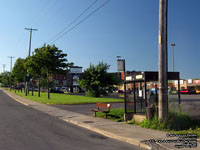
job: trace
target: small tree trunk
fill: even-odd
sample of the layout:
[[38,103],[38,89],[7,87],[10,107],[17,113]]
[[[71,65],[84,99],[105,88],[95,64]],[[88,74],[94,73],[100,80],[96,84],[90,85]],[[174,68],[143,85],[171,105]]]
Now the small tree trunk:
[[38,97],[40,97],[40,81],[39,79],[38,91]]
[[33,83],[31,83],[32,89],[32,96],[34,96],[33,91]]
[[48,99],[50,99],[50,95],[49,86],[49,75],[47,71],[47,83],[48,95]]

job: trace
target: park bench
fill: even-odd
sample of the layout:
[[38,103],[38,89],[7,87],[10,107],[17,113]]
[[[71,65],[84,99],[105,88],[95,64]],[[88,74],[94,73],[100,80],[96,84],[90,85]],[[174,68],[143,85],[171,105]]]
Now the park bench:
[[98,112],[102,112],[105,113],[106,120],[107,118],[107,114],[110,112],[111,104],[101,103],[97,103],[96,105],[97,109],[91,109],[93,110],[90,110],[94,112],[94,116],[96,117],[96,113]]

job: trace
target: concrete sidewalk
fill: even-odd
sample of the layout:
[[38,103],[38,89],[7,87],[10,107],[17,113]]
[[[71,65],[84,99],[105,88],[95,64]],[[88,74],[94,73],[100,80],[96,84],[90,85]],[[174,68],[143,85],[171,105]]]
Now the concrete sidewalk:
[[[169,140],[178,139],[177,137],[167,137],[165,132],[154,130],[143,128],[133,125],[129,125],[125,123],[114,122],[106,119],[93,117],[61,109],[51,106],[35,102],[21,97],[9,92],[10,91],[4,91],[5,93],[17,101],[27,106],[38,110],[48,114],[55,117],[59,118],[67,122],[69,122],[78,126],[83,127],[96,132],[104,135],[108,137],[112,138],[126,142],[149,149],[157,150],[174,149],[179,149],[174,147],[176,146],[174,145],[181,145],[181,143],[177,143],[168,141],[165,140]],[[198,141],[198,147],[194,148],[182,148],[185,150],[200,150],[200,144]],[[163,141],[160,140],[162,139]],[[153,142],[156,141],[158,142]]]

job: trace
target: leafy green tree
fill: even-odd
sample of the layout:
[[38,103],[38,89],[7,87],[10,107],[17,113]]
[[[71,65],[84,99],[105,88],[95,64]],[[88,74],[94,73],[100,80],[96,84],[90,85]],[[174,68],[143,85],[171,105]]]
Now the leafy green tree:
[[18,58],[15,63],[13,68],[12,73],[11,75],[15,83],[19,83],[24,82],[25,78],[25,74],[26,70],[25,65],[26,60],[21,58]]
[[110,66],[105,63],[101,62],[99,64],[95,66],[96,65],[90,64],[90,67],[84,71],[82,78],[79,81],[79,85],[86,90],[86,94],[89,96],[96,97],[100,97],[100,95],[104,95],[108,93],[111,93],[115,88],[116,90],[115,86],[120,84],[120,79],[115,74],[107,72]]
[[0,78],[0,83],[1,83],[3,87],[9,87],[11,84],[11,73],[9,72],[3,72],[5,73],[1,73]]
[[44,78],[47,80],[48,98],[50,98],[49,89],[49,81],[51,75],[51,78],[54,74],[65,73],[72,64],[73,66],[73,63],[67,63],[67,59],[66,58],[67,54],[63,53],[61,49],[60,51],[55,45],[49,46],[51,45],[44,45],[43,47],[35,49],[32,56],[28,58],[27,65],[28,70],[32,76],[33,76],[36,78]]

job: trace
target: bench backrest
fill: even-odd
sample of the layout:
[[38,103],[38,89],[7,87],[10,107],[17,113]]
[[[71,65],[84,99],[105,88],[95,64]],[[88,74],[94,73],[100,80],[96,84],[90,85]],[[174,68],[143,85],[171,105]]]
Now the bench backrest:
[[105,108],[109,111],[111,107],[111,104],[102,103],[98,103],[97,102],[96,107],[98,107],[98,109],[103,108]]

